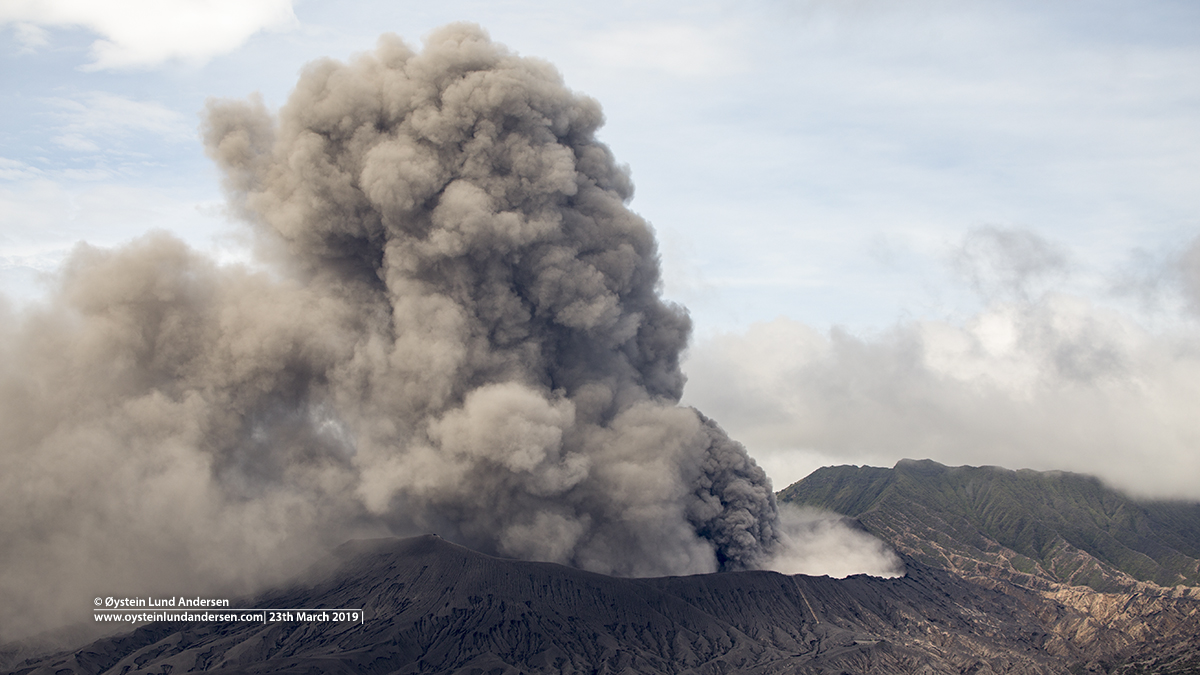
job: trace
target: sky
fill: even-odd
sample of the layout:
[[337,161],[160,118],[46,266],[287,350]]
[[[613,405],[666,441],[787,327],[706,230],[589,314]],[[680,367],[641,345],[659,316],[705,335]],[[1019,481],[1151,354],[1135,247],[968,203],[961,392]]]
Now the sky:
[[683,399],[716,420],[765,467],[777,490],[830,463],[890,466],[905,456],[961,464],[1089,472],[1137,495],[1200,498],[1200,334],[1200,24],[1200,6],[1190,2],[886,2],[871,0],[736,3],[338,2],[311,0],[36,2],[0,0],[0,287],[15,313],[38,301],[77,242],[113,247],[160,228],[228,264],[250,260],[246,233],[226,207],[218,170],[205,155],[198,131],[207,100],[259,96],[271,110],[283,105],[306,63],[370,51],[383,31],[413,44],[449,21],[474,21],[514,51],[553,63],[571,88],[599,100],[607,120],[599,136],[630,169],[637,190],[629,206],[653,224],[659,239],[666,297],[687,306],[695,326]]

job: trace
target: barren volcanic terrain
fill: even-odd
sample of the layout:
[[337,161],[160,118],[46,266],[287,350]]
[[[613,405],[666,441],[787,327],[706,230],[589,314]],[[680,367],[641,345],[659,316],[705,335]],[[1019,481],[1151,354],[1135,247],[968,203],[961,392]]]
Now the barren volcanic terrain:
[[[891,580],[858,575],[843,580],[759,571],[642,579],[615,578],[551,564],[494,558],[429,535],[414,538],[359,541],[344,545],[317,581],[261,596],[252,605],[263,608],[363,607],[367,620],[359,623],[153,623],[123,636],[100,640],[82,649],[27,662],[10,671],[24,675],[51,673],[296,673],[307,672],[396,673],[1059,673],[1089,664],[1092,672],[1188,672],[1175,653],[1177,668],[1126,669],[1115,664],[1136,655],[1114,634],[1133,630],[1117,623],[1105,626],[1107,606],[1084,607],[1057,595],[1002,581],[973,580],[908,559],[906,575]],[[1156,614],[1159,647],[1171,636],[1175,645],[1197,635],[1200,602],[1193,593],[1181,592],[1116,612],[1140,611],[1146,621]]]

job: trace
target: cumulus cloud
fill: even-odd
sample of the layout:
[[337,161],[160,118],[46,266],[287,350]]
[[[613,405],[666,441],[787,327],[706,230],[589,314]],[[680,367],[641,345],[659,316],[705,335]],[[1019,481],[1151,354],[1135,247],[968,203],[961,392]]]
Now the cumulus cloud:
[[262,30],[281,29],[297,23],[290,0],[109,0],[105,2],[75,2],[68,0],[10,0],[0,5],[0,24],[12,23],[26,49],[36,49],[49,41],[41,27],[82,27],[101,36],[92,45],[93,62],[86,68],[93,70],[152,67],[174,59],[192,63],[203,63],[216,56],[235,50],[254,34]]
[[3,320],[0,423],[7,439],[0,458],[0,631],[10,634],[77,615],[95,595],[240,591],[276,581],[299,567],[313,550],[357,535],[430,531],[496,555],[553,561],[618,575],[679,574],[754,567],[767,563],[779,540],[775,499],[764,471],[713,420],[678,404],[684,381],[678,362],[691,330],[686,311],[661,299],[657,246],[649,226],[625,206],[633,191],[628,174],[594,136],[603,119],[598,103],[568,90],[550,65],[513,55],[473,25],[436,30],[419,53],[392,35],[350,64],[320,61],[307,67],[289,101],[276,116],[257,101],[210,101],[203,130],[207,149],[225,174],[231,208],[256,232],[266,271],[220,266],[169,236],[154,233],[115,251],[80,246],[57,277],[52,299]]
[[[993,301],[967,321],[911,320],[874,335],[856,335],[837,328],[825,333],[788,318],[754,325],[744,333],[719,335],[692,348],[685,368],[690,377],[686,400],[726,420],[731,432],[748,444],[780,484],[796,480],[823,463],[865,463],[889,466],[902,457],[926,457],[949,464],[994,464],[1012,468],[1059,469],[1095,474],[1116,486],[1141,495],[1200,498],[1194,476],[1200,475],[1200,424],[1192,408],[1200,396],[1200,358],[1194,324],[1154,333],[1127,314],[1070,294],[1052,291],[1033,296],[1018,292]],[[1000,251],[982,254],[1001,261],[999,278],[1020,291],[1028,273],[1059,269],[1062,255],[1047,255],[1032,234],[997,237],[993,230],[982,237],[997,239]],[[1177,262],[1182,292],[1187,295],[1193,242]],[[1029,267],[1003,262],[1014,250],[1038,263]]]

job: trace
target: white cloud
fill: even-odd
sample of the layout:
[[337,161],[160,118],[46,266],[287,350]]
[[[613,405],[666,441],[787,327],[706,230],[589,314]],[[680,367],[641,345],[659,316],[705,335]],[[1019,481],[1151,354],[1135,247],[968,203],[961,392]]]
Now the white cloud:
[[[821,464],[869,464],[889,466],[900,458],[930,458],[948,464],[993,464],[1010,468],[1057,469],[1093,474],[1135,494],[1200,498],[1200,418],[1194,414],[1200,395],[1200,339],[1194,322],[1177,319],[1168,329],[1149,331],[1130,314],[1062,292],[994,302],[966,321],[908,320],[878,335],[858,336],[836,329],[824,333],[786,317],[702,341],[691,349],[685,367],[690,379],[684,399],[718,420],[758,457],[781,489]],[[1176,291],[1187,291],[1189,259],[1177,257]]]
[[194,122],[189,123],[182,114],[154,101],[139,101],[104,92],[91,92],[76,99],[57,98],[46,101],[59,111],[54,115],[65,121],[54,141],[58,145],[71,149],[96,151],[99,147],[95,139],[149,134],[170,142],[194,141],[196,135]]
[[49,43],[47,32],[39,26],[29,23],[23,22],[19,22],[14,25],[15,37],[21,45],[21,53],[31,53],[42,47],[47,46]]
[[8,0],[0,5],[0,23],[15,23],[24,44],[28,47],[45,44],[45,34],[37,32],[39,26],[57,27],[80,26],[101,36],[92,45],[93,62],[86,67],[93,70],[156,66],[175,59],[198,64],[239,48],[249,37],[262,30],[287,28],[298,23],[289,0],[81,0]]
[[77,134],[66,133],[58,136],[53,139],[55,145],[67,150],[78,152],[87,153],[98,152],[101,148],[93,142]]
[[[183,153],[198,145],[195,120],[156,101],[137,100],[105,92],[88,92],[70,98],[60,97],[40,99],[41,147],[37,147],[38,155],[0,159],[0,180],[16,181],[43,178],[73,182],[92,182],[130,176],[145,177],[149,171],[158,172],[172,160],[172,153]],[[40,155],[48,149],[65,152],[50,152],[50,158]]]
[[987,226],[971,231],[954,253],[953,267],[967,279],[974,290],[985,298],[1014,297],[1025,300],[1040,294],[1037,289],[1045,289],[1048,282],[1061,281],[1069,270],[1068,256],[1059,246],[1028,230]]
[[9,181],[26,180],[30,180],[38,178],[42,176],[44,172],[21,161],[9,158],[0,157],[0,180]]

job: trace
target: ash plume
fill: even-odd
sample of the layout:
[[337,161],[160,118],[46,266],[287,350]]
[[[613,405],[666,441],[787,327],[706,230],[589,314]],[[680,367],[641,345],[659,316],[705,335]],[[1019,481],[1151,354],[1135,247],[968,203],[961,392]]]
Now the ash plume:
[[276,118],[258,100],[210,102],[203,131],[207,150],[224,172],[231,208],[253,227],[267,271],[218,266],[167,235],[151,234],[116,251],[79,247],[59,277],[53,300],[4,322],[0,419],[8,439],[0,456],[0,638],[74,616],[93,596],[125,593],[244,592],[291,574],[314,549],[364,533],[432,531],[487,553],[561,563],[617,575],[683,574],[765,565],[778,542],[776,505],[766,474],[712,421],[679,403],[684,380],[678,363],[691,331],[686,311],[661,299],[657,249],[650,227],[625,206],[633,191],[629,175],[594,136],[604,119],[596,101],[569,91],[551,65],[510,53],[473,25],[454,25],[433,33],[419,54],[391,35],[349,65],[327,60],[310,65]]

